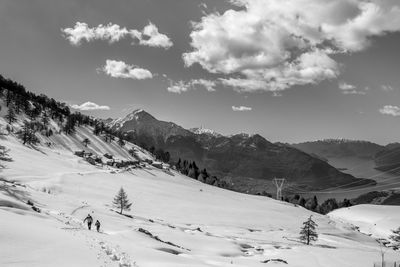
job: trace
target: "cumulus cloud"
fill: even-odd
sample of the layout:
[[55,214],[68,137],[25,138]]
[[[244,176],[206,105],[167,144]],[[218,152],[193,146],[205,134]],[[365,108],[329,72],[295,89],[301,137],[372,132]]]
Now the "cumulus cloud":
[[251,111],[252,109],[251,107],[243,106],[232,106],[232,110],[235,111]]
[[386,115],[396,116],[400,116],[400,107],[397,106],[387,105],[385,106],[379,110],[380,113]]
[[141,32],[134,30],[131,31],[131,35],[139,40],[139,44],[152,47],[160,47],[168,49],[169,48],[173,46],[173,44],[169,37],[167,35],[159,33],[159,32],[158,28],[154,24],[150,22]]
[[215,81],[203,79],[193,79],[187,82],[183,81],[174,82],[170,79],[170,86],[166,89],[170,92],[173,93],[177,93],[179,94],[183,92],[186,92],[192,89],[196,89],[196,85],[200,85],[204,87],[207,91],[212,92],[216,91],[215,87],[218,83]]
[[87,23],[81,22],[77,22],[73,28],[67,28],[61,29],[64,37],[73,45],[78,46],[84,41],[89,42],[96,40],[108,41],[109,43],[113,43],[130,36],[134,40],[133,44],[137,43],[141,45],[153,47],[161,47],[167,49],[174,45],[168,36],[159,32],[157,26],[150,22],[141,31],[134,29],[129,30],[124,27],[120,27],[119,25],[110,23],[106,25],[101,24],[95,27],[89,27]]
[[[366,93],[365,91],[357,90],[357,87],[355,85],[349,84],[345,82],[339,82],[339,89],[341,90],[342,94],[348,95],[353,94],[365,95]],[[368,90],[368,88],[364,89],[367,90]]]
[[172,93],[176,93],[180,94],[189,90],[190,89],[190,85],[181,80],[182,81],[174,82],[176,83],[171,82],[170,86],[167,89],[168,91]]
[[400,30],[400,5],[394,0],[250,0],[231,0],[232,3],[242,8],[236,10],[230,9],[222,14],[214,13],[203,16],[200,22],[193,23],[193,30],[190,35],[192,51],[183,54],[183,59],[187,67],[197,63],[210,72],[231,75],[235,73],[236,77],[223,80],[224,85],[231,85],[239,91],[281,91],[296,85],[316,84],[324,80],[336,78],[340,71],[340,64],[333,59],[332,55],[349,53],[361,51],[368,47],[371,37],[383,35],[389,32],[395,32]]
[[129,65],[122,61],[110,60],[106,60],[106,64],[102,69],[106,74],[112,77],[117,78],[128,78],[140,80],[147,79],[149,79],[153,77],[153,75],[149,70],[138,67],[134,65]]
[[83,103],[80,105],[75,105],[77,104],[70,106],[74,109],[85,111],[94,110],[110,110],[110,107],[108,106],[103,105],[99,105],[95,103],[89,101],[84,103]]

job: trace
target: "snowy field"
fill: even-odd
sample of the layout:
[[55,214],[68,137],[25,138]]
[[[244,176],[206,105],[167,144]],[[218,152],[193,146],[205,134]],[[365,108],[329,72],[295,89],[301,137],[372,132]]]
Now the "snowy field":
[[367,205],[358,205],[349,208],[345,208],[333,211],[329,215],[332,219],[339,220],[350,223],[358,227],[361,232],[372,235],[373,237],[386,239],[392,234],[391,230],[397,229],[400,225],[400,206]]
[[[119,172],[90,165],[81,158],[73,155],[72,151],[84,148],[79,142],[86,136],[93,142],[88,146],[93,152],[100,153],[108,152],[119,157],[129,157],[126,151],[115,143],[109,144],[91,134],[89,128],[80,128],[75,136],[56,135],[45,141],[53,142],[51,147],[41,146],[35,149],[24,146],[14,136],[1,136],[0,143],[9,148],[13,162],[5,162],[6,168],[1,171],[0,194],[0,266],[129,266],[152,267],[249,266],[334,267],[369,267],[380,258],[379,247],[373,238],[354,230],[353,226],[343,221],[351,216],[359,218],[358,207],[347,210],[338,210],[331,217],[312,214],[318,224],[319,240],[312,246],[306,246],[298,241],[301,224],[313,213],[305,209],[264,197],[241,194],[203,184],[174,172],[168,172],[150,167]],[[118,215],[110,204],[122,185],[133,205],[127,216]],[[89,231],[82,222],[88,213],[102,222],[102,232]],[[398,208],[394,211],[384,207],[376,207],[363,214],[363,220],[374,217],[376,213],[383,214],[399,212]],[[400,254],[392,251],[386,254],[386,259],[399,260]],[[41,213],[34,212],[27,203],[28,199],[41,209]],[[269,261],[272,259],[280,259],[288,263]],[[141,158],[151,157],[145,153],[140,153]],[[345,217],[346,212],[353,214]]]

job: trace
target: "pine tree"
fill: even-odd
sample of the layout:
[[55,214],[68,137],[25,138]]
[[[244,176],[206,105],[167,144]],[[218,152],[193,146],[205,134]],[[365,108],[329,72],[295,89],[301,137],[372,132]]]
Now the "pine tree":
[[110,142],[110,143],[114,140],[114,136],[110,133],[106,133],[104,137],[105,141],[106,142]]
[[136,158],[137,155],[135,154],[137,154],[134,148],[132,148],[128,150],[128,152],[131,156]]
[[13,98],[13,93],[8,89],[7,88],[6,99],[6,106],[9,107],[9,105],[10,105]]
[[42,113],[42,117],[41,120],[44,126],[47,126],[48,125],[50,120],[49,117],[48,113],[44,110]]
[[389,236],[389,238],[393,243],[393,244],[396,249],[400,249],[400,227],[395,230],[392,230],[392,232],[393,234]]
[[76,121],[74,117],[70,116],[66,118],[68,119],[67,120],[64,126],[64,130],[66,134],[71,134],[75,131]]
[[129,202],[128,197],[123,188],[121,187],[118,193],[115,197],[113,201],[113,204],[116,208],[120,209],[120,212],[118,213],[122,214],[123,210],[125,210],[129,211],[132,204],[132,203]]
[[125,144],[125,141],[121,138],[118,139],[118,143],[122,148]]
[[8,149],[4,146],[0,145],[0,161],[12,161],[8,154],[9,150],[10,149]]
[[13,107],[11,106],[9,106],[8,112],[5,116],[5,117],[8,121],[9,124],[11,124],[17,121],[16,115]]
[[167,151],[166,151],[163,156],[163,160],[165,163],[169,163],[170,159],[170,153]]
[[21,131],[18,135],[18,136],[23,142],[23,144],[29,144],[34,145],[38,143],[39,141],[35,134],[34,125],[31,123],[25,120]]
[[87,138],[85,138],[82,142],[85,146],[86,148],[88,145],[89,144],[92,142]]
[[300,240],[304,242],[308,245],[309,245],[311,241],[315,241],[318,239],[318,235],[316,231],[316,227],[318,226],[312,219],[312,214],[308,219],[307,221],[303,222],[303,227],[301,228],[300,235]]
[[101,130],[100,125],[99,124],[95,124],[93,132],[96,136],[100,134]]
[[318,201],[316,196],[312,197],[314,198],[310,198],[309,201],[308,199],[305,205],[305,208],[310,209],[308,210],[316,211],[318,206]]
[[177,170],[180,171],[182,167],[181,166],[181,158],[179,158],[178,162],[175,164],[177,165],[175,165]]

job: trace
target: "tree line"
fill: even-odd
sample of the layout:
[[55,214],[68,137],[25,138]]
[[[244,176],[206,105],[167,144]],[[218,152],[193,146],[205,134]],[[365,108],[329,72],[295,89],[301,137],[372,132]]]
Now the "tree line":
[[55,129],[49,125],[51,119],[60,126],[59,134],[62,130],[66,134],[73,134],[78,126],[87,125],[94,127],[94,134],[105,133],[111,134],[111,130],[106,127],[102,121],[78,112],[72,112],[66,103],[59,102],[43,94],[38,95],[29,91],[22,85],[10,79],[5,78],[0,74],[0,98],[4,100],[7,111],[5,118],[8,124],[6,129],[9,133],[14,131],[14,125],[17,121],[20,114],[24,114],[28,117],[23,121],[22,128],[15,134],[22,140],[24,144],[36,145],[40,140],[35,136],[38,132],[48,137],[55,133]]
[[328,199],[321,203],[318,202],[318,198],[314,195],[313,197],[308,198],[304,198],[304,197],[297,194],[294,195],[289,197],[287,197],[283,198],[283,201],[301,206],[307,209],[324,215],[336,209],[345,207],[349,207],[353,205],[351,201],[350,200],[345,198],[343,201],[338,201],[334,198],[332,198]]

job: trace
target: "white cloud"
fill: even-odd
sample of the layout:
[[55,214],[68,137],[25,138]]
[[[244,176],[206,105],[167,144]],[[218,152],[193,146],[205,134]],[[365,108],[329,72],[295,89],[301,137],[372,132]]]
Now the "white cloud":
[[349,84],[345,82],[340,82],[339,85],[339,89],[346,91],[351,90],[355,90],[356,88],[356,86]]
[[106,60],[106,64],[102,69],[106,74],[112,77],[117,78],[128,78],[140,80],[147,79],[149,79],[153,77],[153,75],[149,70],[138,67],[134,65],[129,65],[122,61],[110,60]]
[[202,79],[194,79],[189,82],[192,86],[197,85],[201,85],[206,88],[207,91],[212,92],[216,91],[215,86],[216,86],[216,82],[214,81]]
[[381,89],[386,92],[394,91],[394,88],[392,86],[388,85],[383,85],[382,84]]
[[347,95],[366,95],[366,92],[362,91],[352,90],[345,90],[347,91],[342,91],[342,94]]
[[200,85],[204,87],[207,91],[212,92],[216,91],[215,87],[218,83],[215,81],[208,80],[202,79],[193,79],[187,82],[183,81],[174,82],[170,79],[170,86],[166,89],[170,92],[175,93],[179,93],[186,92],[192,89],[196,89],[196,85]]
[[173,44],[169,37],[167,35],[159,33],[158,29],[155,25],[150,22],[141,32],[135,30],[130,32],[132,33],[133,38],[137,38],[139,40],[139,44],[152,47],[161,47],[167,49],[173,46]]
[[[355,85],[349,84],[345,82],[339,82],[339,84],[338,86],[342,93],[343,94],[347,95],[356,94],[361,95],[365,95],[366,93],[365,91],[357,90],[357,87]],[[367,86],[365,89],[366,90],[368,90]]]
[[109,43],[113,43],[125,38],[130,37],[135,40],[141,45],[153,47],[162,47],[167,49],[174,45],[168,36],[159,32],[157,26],[150,22],[141,32],[135,29],[128,30],[126,27],[121,28],[119,25],[110,23],[106,25],[101,24],[93,28],[89,27],[87,23],[80,22],[76,22],[75,26],[72,28],[61,29],[64,37],[73,45],[78,46],[84,41],[89,42],[96,40],[108,41]]
[[378,111],[382,114],[394,116],[400,116],[400,107],[397,106],[387,105],[385,106]]
[[[182,54],[186,67],[197,63],[210,72],[230,75],[235,73],[236,78],[227,78],[228,83],[241,81],[240,91],[278,91],[287,89],[295,85],[315,84],[324,80],[336,78],[339,74],[340,66],[331,56],[332,54],[358,52],[368,47],[371,37],[383,35],[389,32],[395,32],[400,30],[400,7],[396,0],[329,0],[231,0],[232,4],[241,5],[240,9],[235,10],[231,9],[222,14],[214,13],[203,16],[200,22],[194,23],[194,28],[191,34],[191,40],[192,51]],[[251,82],[246,80],[253,80],[257,82]]]
[[251,92],[256,91],[263,90],[269,86],[267,82],[262,80],[243,79],[239,78],[235,78],[223,79],[221,77],[220,82],[221,80],[222,84],[226,86],[233,87],[235,91],[240,92]]
[[110,107],[108,106],[103,105],[103,106],[97,104],[89,101],[84,103],[83,103],[80,105],[75,105],[77,104],[70,106],[74,109],[85,111],[94,110],[110,110]]
[[176,93],[180,94],[180,93],[188,91],[190,89],[190,85],[189,85],[183,81],[179,81],[175,83],[170,82],[172,83],[170,85],[167,89],[168,91],[172,93]]
[[90,28],[87,23],[80,22],[76,22],[75,26],[72,28],[68,28],[62,29],[65,38],[73,45],[80,45],[84,39],[87,43],[94,40],[103,40],[108,41],[111,43],[118,41],[126,37],[129,32],[126,28],[122,28],[118,25],[110,23],[106,25],[101,24],[94,28]]
[[241,106],[232,106],[232,110],[235,111],[251,111],[252,109],[251,107]]

